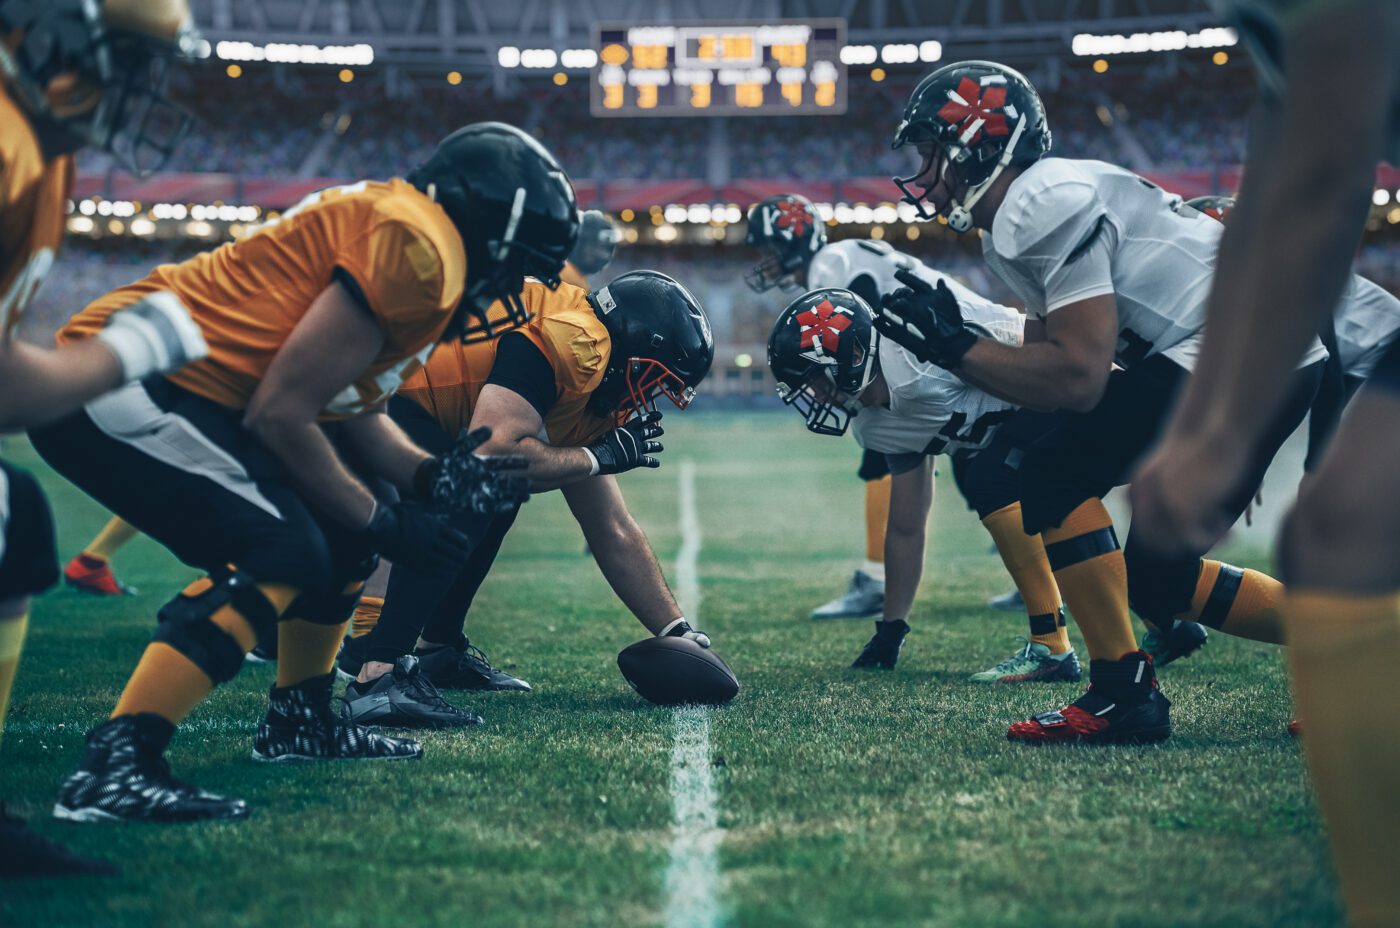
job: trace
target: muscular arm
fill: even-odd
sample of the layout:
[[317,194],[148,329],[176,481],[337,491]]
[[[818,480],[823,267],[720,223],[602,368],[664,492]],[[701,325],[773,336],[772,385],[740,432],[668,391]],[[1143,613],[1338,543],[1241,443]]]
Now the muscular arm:
[[682,614],[664,579],[661,569],[645,535],[627,509],[615,477],[604,475],[574,483],[561,489],[606,580],[623,603],[644,626],[655,635]]
[[417,446],[382,408],[344,423],[344,439],[368,469],[402,490],[412,491],[413,479],[418,467],[431,456]]
[[1043,322],[1043,335],[1038,327],[1032,340],[1029,322],[1025,344],[1011,347],[989,338],[981,338],[966,352],[956,373],[965,382],[1012,403],[1040,410],[1064,409],[1083,412],[1093,408],[1101,399],[1113,362],[1117,339],[1117,312],[1114,297],[1110,294],[1093,297],[1055,309]]
[[933,499],[933,457],[926,457],[919,467],[892,477],[890,505],[884,551],[886,572],[884,619],[905,619],[911,609],[922,575],[926,537],[926,526]]
[[314,508],[347,527],[359,529],[368,525],[374,509],[374,497],[346,468],[316,421],[322,410],[375,360],[383,344],[383,334],[374,318],[338,283],[333,283],[319,295],[277,353],[245,410],[244,426],[252,431],[287,468],[298,490]]
[[0,433],[37,426],[69,414],[86,403],[119,386],[123,380],[122,367],[116,356],[101,341],[89,339],[51,350],[43,349],[14,340],[0,339]]
[[499,385],[488,383],[482,389],[472,414],[471,429],[488,426],[492,429],[492,438],[477,451],[483,455],[521,455],[529,464],[523,474],[530,479],[532,489],[537,492],[569,486],[590,477],[594,460],[581,448],[561,448],[552,446],[539,439],[544,422],[536,409],[520,394]]

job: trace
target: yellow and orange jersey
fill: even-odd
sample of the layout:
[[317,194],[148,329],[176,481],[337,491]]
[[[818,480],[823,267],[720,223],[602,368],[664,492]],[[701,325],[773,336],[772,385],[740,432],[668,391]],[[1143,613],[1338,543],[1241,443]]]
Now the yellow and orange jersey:
[[242,239],[176,264],[159,266],[143,280],[117,290],[87,306],[58,333],[61,342],[93,335],[114,311],[156,291],[171,291],[185,303],[209,344],[210,356],[168,376],[172,382],[233,409],[245,406],[277,352],[318,295],[337,279],[353,289],[378,321],[386,340],[374,362],[322,415],[328,419],[355,416],[386,400],[427,357],[462,299],[467,270],[463,240],[442,208],[404,180],[366,182],[319,192]]
[[46,161],[27,116],[0,81],[0,339],[12,337],[25,308],[53,264],[64,235],[67,203],[73,179],[73,157],[67,154]]
[[[611,349],[609,334],[586,300],[586,291],[564,283],[554,292],[538,281],[528,278],[520,298],[534,316],[528,324],[511,331],[523,334],[543,353],[554,373],[558,398],[545,417],[545,432],[554,446],[578,446],[590,443],[617,424],[615,417],[598,417],[587,411],[588,399],[603,379]],[[454,436],[469,425],[476,400],[492,371],[498,340],[468,344],[444,343],[431,356],[425,366],[406,381],[399,393],[427,409],[447,433]]]

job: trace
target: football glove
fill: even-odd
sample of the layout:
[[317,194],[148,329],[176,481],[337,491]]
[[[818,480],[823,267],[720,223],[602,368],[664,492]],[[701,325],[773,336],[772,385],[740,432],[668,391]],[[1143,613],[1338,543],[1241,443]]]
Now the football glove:
[[432,571],[457,572],[471,554],[471,543],[466,535],[452,528],[442,516],[430,512],[415,502],[402,501],[388,505],[377,502],[365,532],[371,548],[391,561]]
[[701,647],[707,649],[711,648],[711,641],[708,635],[691,627],[683,617],[675,620],[660,631],[655,637],[681,637],[691,640]]
[[528,460],[518,455],[494,456],[479,456],[473,451],[491,438],[490,427],[482,427],[470,432],[463,429],[452,447],[442,454],[428,459],[419,466],[414,476],[414,490],[420,499],[430,503],[435,510],[456,513],[490,514],[507,512],[524,503],[529,498],[530,486],[529,478],[509,472],[526,469]]
[[959,302],[941,278],[935,288],[911,271],[902,268],[894,275],[905,286],[883,297],[879,314],[874,317],[874,325],[877,330],[911,352],[919,360],[952,371],[960,365],[963,357],[978,337],[966,327]]
[[659,424],[663,414],[654,410],[633,418],[621,426],[609,432],[597,443],[587,448],[597,462],[599,474],[617,474],[639,467],[658,468],[661,462],[650,456],[665,450],[660,442],[653,440],[665,433]]
[[172,371],[208,356],[208,347],[200,330],[193,320],[188,310],[175,294],[163,290],[150,294],[137,302],[112,313],[105,326],[96,336],[118,358],[126,382],[138,380],[152,374]]

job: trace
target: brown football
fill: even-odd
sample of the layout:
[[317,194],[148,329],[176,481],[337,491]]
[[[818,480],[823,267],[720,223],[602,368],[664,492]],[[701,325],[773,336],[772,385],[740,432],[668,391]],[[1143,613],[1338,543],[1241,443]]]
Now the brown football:
[[736,696],[740,688],[736,676],[719,656],[685,637],[649,637],[628,647],[619,653],[617,660],[621,674],[638,694],[652,703],[660,705],[702,704],[712,705],[726,703]]

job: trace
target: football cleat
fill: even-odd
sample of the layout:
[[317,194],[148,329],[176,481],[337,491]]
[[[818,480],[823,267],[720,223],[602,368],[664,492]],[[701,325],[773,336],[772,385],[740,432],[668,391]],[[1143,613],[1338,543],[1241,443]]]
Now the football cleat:
[[884,583],[873,579],[862,570],[856,570],[845,593],[815,609],[810,614],[810,618],[815,620],[828,619],[863,618],[879,615],[883,611],[884,603]]
[[1072,649],[1061,654],[1052,654],[1048,646],[1027,639],[1024,646],[1009,657],[987,670],[973,674],[969,678],[971,682],[986,683],[1055,682],[1074,682],[1080,680],[1082,675],[1080,662]]
[[1091,660],[1089,691],[1064,709],[1040,713],[1029,720],[1015,723],[1008,729],[1007,740],[1030,745],[1079,743],[1086,744],[1138,744],[1165,741],[1170,735],[1169,702],[1157,688],[1150,656],[1138,650],[1117,661]]
[[875,623],[876,631],[859,656],[850,666],[854,669],[893,669],[897,662],[904,640],[911,627],[903,619],[891,622],[881,621]]
[[419,660],[420,672],[438,688],[452,690],[505,691],[532,691],[529,683],[493,667],[483,652],[463,636],[457,644],[437,647],[428,650],[418,649],[413,653]]
[[269,708],[254,737],[253,759],[261,761],[284,762],[342,759],[371,760],[418,759],[422,753],[421,745],[411,740],[386,737],[336,715],[331,708],[334,673],[328,673],[289,687],[272,687],[269,693]]
[[270,645],[258,644],[254,649],[245,655],[245,663],[252,664],[274,664],[277,660],[277,647],[275,641]]
[[423,674],[417,658],[404,655],[396,662],[392,671],[366,683],[353,682],[347,685],[345,696],[345,716],[355,724],[407,728],[439,728],[462,727],[480,724],[484,720],[478,715],[462,710],[445,700],[429,678]]
[[1009,592],[989,599],[987,604],[991,608],[999,611],[1020,612],[1025,611],[1025,603],[1021,593],[1018,589],[1014,589]]
[[138,591],[118,581],[108,561],[80,554],[66,564],[63,573],[65,585],[82,592],[103,596],[116,596],[133,595]]
[[1296,738],[1302,736],[1302,728],[1299,720],[1295,719],[1288,722],[1286,728],[1287,734],[1292,737]]
[[1142,650],[1152,655],[1155,668],[1160,669],[1178,659],[1188,657],[1205,645],[1209,636],[1205,627],[1195,622],[1175,620],[1170,631],[1164,634],[1149,625],[1140,645]]
[[244,800],[216,795],[174,778],[163,753],[173,729],[169,722],[151,713],[114,717],[88,733],[86,751],[78,769],[62,781],[53,813],[56,818],[72,822],[91,823],[116,820],[162,822],[181,822],[244,818],[249,812]]
[[120,874],[119,868],[108,862],[81,857],[62,845],[48,839],[29,828],[23,820],[8,814],[0,803],[0,879],[15,879],[39,877],[76,875],[97,876],[115,876]]

